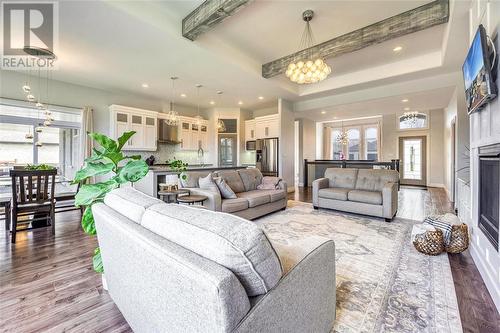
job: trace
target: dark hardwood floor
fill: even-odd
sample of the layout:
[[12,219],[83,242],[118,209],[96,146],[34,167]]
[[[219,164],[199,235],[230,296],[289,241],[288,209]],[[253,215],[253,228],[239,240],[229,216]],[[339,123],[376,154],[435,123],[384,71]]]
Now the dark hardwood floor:
[[[85,235],[81,229],[79,211],[61,213],[56,215],[56,236],[51,236],[50,227],[27,232],[18,232],[17,244],[11,244],[7,232],[0,230],[0,332],[131,332],[129,327],[107,293],[102,288],[100,277],[92,271],[90,258],[97,241]],[[463,326],[465,332],[477,332],[500,333],[500,317],[468,252],[450,257],[452,270]],[[444,191],[440,189],[423,190],[411,188],[403,188],[400,192],[400,208],[397,215],[405,218],[418,220],[429,214],[449,212],[453,207],[447,200]],[[301,189],[289,195],[289,199],[311,202],[311,190]]]

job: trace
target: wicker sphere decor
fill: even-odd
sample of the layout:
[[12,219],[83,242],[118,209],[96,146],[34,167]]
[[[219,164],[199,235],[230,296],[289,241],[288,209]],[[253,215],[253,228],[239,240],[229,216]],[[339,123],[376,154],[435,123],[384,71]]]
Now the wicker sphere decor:
[[468,248],[469,244],[469,238],[468,227],[465,223],[460,225],[453,225],[452,228],[451,239],[449,243],[446,247],[446,252],[454,254],[460,253],[464,251]]
[[413,244],[417,251],[429,255],[438,255],[442,253],[445,249],[444,240],[442,231],[438,229],[433,231],[427,231],[421,234],[415,236],[415,241],[414,239]]

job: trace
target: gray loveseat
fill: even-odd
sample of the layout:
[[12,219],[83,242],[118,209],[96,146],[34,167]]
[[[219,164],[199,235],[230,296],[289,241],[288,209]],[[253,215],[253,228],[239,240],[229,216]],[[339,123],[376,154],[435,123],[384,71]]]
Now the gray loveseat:
[[313,204],[316,209],[320,207],[361,214],[382,217],[389,221],[395,216],[398,208],[398,194],[399,172],[392,170],[356,169],[348,168],[328,168],[325,172],[325,177],[313,181]]
[[260,190],[256,187],[262,183],[263,176],[259,170],[255,168],[231,170],[221,170],[212,173],[213,177],[222,177],[235,193],[238,198],[232,199],[224,199],[218,191],[199,188],[199,178],[207,176],[209,172],[186,172],[187,180],[180,182],[180,187],[189,189],[191,194],[198,194],[207,196],[209,198],[202,204],[207,208],[211,210],[229,213],[251,220],[279,210],[285,209],[287,204],[287,184],[282,180],[279,184],[279,188],[270,190]]
[[272,244],[261,228],[249,221],[235,216],[184,205],[168,204],[130,188],[122,188],[110,192],[101,203],[92,206],[109,294],[131,327],[136,332],[201,332],[205,333],[246,332],[330,332],[335,318],[335,246],[332,240],[319,237],[306,238],[288,245]]

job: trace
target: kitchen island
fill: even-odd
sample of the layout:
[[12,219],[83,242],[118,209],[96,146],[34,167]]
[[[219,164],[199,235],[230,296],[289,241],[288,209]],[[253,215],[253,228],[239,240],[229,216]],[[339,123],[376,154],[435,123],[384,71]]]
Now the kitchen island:
[[[134,184],[134,188],[146,194],[154,197],[158,197],[159,184],[165,182],[165,176],[175,174],[177,173],[173,171],[166,165],[152,165],[147,175],[139,181]],[[208,173],[213,171],[222,170],[228,170],[232,169],[234,170],[247,168],[247,166],[216,167],[212,165],[191,165],[193,166],[188,166],[187,171],[206,171],[208,175]]]

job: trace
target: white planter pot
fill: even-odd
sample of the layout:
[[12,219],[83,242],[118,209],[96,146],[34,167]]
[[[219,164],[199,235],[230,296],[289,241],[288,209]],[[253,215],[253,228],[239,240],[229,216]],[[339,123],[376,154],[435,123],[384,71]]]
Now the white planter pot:
[[106,279],[105,274],[101,274],[102,281],[102,285],[104,290],[108,291],[108,287]]

